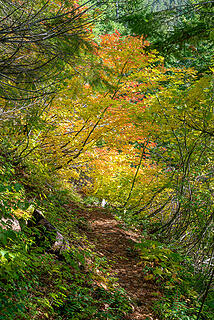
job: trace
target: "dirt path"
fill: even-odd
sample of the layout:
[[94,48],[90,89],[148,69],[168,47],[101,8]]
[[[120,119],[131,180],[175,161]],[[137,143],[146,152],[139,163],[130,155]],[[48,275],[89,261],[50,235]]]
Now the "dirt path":
[[117,275],[118,281],[121,287],[125,289],[129,296],[135,301],[135,305],[133,305],[133,313],[126,319],[135,320],[158,320],[158,318],[153,316],[151,309],[151,305],[157,298],[158,289],[156,288],[154,283],[150,281],[145,281],[143,275],[143,265],[139,263],[139,257],[134,247],[135,243],[140,242],[140,234],[134,231],[128,230],[128,231],[121,227],[120,223],[108,212],[102,208],[94,208],[82,214],[89,224],[89,231],[85,232],[88,238],[95,246],[97,251],[113,262],[113,270]]

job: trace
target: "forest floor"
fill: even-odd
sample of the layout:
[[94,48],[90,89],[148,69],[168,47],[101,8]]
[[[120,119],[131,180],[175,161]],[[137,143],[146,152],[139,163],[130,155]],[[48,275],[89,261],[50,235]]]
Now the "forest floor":
[[140,232],[125,227],[121,222],[116,220],[112,214],[106,209],[98,207],[94,207],[78,213],[85,219],[89,227],[83,231],[88,239],[95,247],[95,251],[100,255],[105,256],[112,266],[112,274],[118,279],[118,283],[127,293],[130,298],[134,302],[132,306],[132,313],[126,317],[130,320],[158,320],[157,316],[154,316],[151,306],[156,300],[160,299],[161,294],[154,282],[150,280],[145,280],[143,271],[144,265],[140,259],[138,252],[135,248],[136,243],[140,242],[141,236]]

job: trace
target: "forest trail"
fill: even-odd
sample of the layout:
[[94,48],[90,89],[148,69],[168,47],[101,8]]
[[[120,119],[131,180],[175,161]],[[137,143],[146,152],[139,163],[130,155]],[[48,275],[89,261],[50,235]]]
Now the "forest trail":
[[133,312],[125,319],[130,320],[158,320],[157,316],[154,316],[151,310],[151,306],[156,299],[157,301],[157,295],[161,295],[153,281],[146,281],[143,276],[143,264],[139,264],[140,261],[139,256],[134,246],[138,242],[140,241],[141,235],[136,231],[128,230],[123,227],[120,222],[115,219],[110,212],[102,208],[97,207],[95,208],[91,208],[81,214],[86,220],[89,226],[88,230],[84,231],[89,241],[95,245],[95,250],[100,254],[105,256],[110,262],[112,266],[112,271],[118,279],[118,282],[121,287],[125,289],[129,297],[136,303],[132,306]]

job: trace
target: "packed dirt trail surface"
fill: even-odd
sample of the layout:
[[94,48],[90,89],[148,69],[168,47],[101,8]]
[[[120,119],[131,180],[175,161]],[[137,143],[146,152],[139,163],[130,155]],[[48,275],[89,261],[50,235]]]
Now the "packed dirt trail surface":
[[111,260],[113,274],[115,272],[120,286],[125,289],[130,298],[134,301],[133,308],[133,312],[126,318],[132,320],[158,320],[157,316],[154,316],[151,310],[151,306],[157,298],[157,296],[160,292],[153,282],[144,280],[143,264],[139,264],[140,260],[138,254],[134,248],[135,243],[139,242],[141,237],[140,233],[135,230],[134,231],[123,228],[120,222],[115,219],[108,211],[102,208],[97,207],[95,208],[91,208],[81,214],[87,221],[89,228],[85,232],[86,235],[89,241],[95,245],[95,249],[98,253],[104,255],[109,260]]

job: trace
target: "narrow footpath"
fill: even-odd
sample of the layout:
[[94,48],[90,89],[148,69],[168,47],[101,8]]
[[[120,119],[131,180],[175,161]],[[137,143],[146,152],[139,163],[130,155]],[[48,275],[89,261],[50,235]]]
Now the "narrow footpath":
[[139,263],[140,259],[138,253],[134,247],[135,243],[140,242],[141,235],[137,231],[127,230],[120,225],[122,224],[118,221],[105,209],[95,207],[97,208],[91,208],[81,214],[87,222],[89,226],[85,233],[89,241],[95,245],[95,250],[100,254],[105,256],[113,265],[112,271],[116,276],[121,287],[125,289],[129,297],[134,301],[132,314],[127,317],[127,320],[157,320],[159,319],[152,314],[151,306],[161,295],[154,283],[154,282],[144,280],[143,263]]

